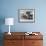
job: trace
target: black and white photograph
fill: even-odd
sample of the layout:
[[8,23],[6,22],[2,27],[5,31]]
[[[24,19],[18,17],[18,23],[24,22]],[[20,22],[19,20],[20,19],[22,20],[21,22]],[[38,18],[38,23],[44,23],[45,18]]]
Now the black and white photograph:
[[19,17],[19,22],[35,22],[35,9],[19,9],[19,15],[18,13]]

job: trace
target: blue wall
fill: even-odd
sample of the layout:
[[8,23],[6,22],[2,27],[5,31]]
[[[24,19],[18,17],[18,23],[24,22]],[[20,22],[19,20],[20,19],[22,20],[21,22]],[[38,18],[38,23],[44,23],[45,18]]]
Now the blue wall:
[[[0,17],[3,17],[1,18],[6,17],[4,18],[9,17],[13,17],[15,19],[15,23],[14,26],[11,26],[11,30],[12,32],[17,31],[15,32],[19,31],[23,32],[27,31],[31,32],[32,31],[36,31],[45,32],[46,30],[46,0],[0,0],[0,5],[1,3],[0,8]],[[28,9],[35,8],[35,23],[19,23],[18,20],[18,9],[24,9],[22,8],[26,9],[24,8]],[[8,26],[7,26],[4,24],[3,23],[0,27],[1,27],[1,30],[0,28],[1,32],[6,32],[7,31],[8,33]]]
[[[46,0],[0,0],[0,46],[4,44],[2,44],[3,42],[2,43],[3,39],[3,35],[2,32],[8,32],[8,26],[4,24],[5,21],[3,20],[7,17],[13,17],[15,19],[15,23],[14,26],[11,26],[11,31],[14,32],[15,31],[16,32],[20,31],[21,32],[26,32],[27,31],[32,32],[30,31],[34,32],[35,31],[46,32],[46,5]],[[18,9],[26,9],[24,8],[29,9],[35,8],[35,23],[19,23],[18,20]],[[45,44],[44,45],[46,46],[46,37],[45,37],[43,38],[45,38],[44,42]],[[45,32],[45,36],[46,36],[46,34]]]

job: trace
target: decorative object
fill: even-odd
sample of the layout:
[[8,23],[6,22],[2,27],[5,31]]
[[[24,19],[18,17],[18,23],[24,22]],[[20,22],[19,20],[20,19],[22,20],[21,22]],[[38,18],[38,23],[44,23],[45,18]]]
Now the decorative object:
[[19,16],[19,22],[33,22],[31,23],[35,22],[35,9],[20,9],[18,10]]
[[38,34],[34,32],[35,33],[31,32],[26,32],[25,35],[38,35]]
[[14,18],[5,18],[5,25],[9,25],[9,30],[8,34],[11,35],[10,30],[10,25],[13,25],[14,23]]

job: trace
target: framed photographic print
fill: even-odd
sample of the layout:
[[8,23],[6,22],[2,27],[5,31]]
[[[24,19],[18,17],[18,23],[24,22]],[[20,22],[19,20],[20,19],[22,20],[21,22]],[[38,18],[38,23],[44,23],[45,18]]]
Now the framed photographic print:
[[19,22],[30,22],[34,23],[35,21],[35,9],[19,9],[18,12]]

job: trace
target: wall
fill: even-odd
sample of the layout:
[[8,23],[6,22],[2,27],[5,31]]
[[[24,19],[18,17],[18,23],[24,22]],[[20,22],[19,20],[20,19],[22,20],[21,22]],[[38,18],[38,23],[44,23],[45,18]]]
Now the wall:
[[[28,32],[27,31],[31,32],[32,30],[32,32],[37,31],[44,32],[45,34],[46,30],[46,0],[0,0],[0,16],[1,18],[5,17],[3,18],[9,17],[13,17],[15,19],[15,23],[14,26],[11,26],[11,31],[14,32],[14,31],[16,32],[20,31],[18,32],[26,32],[24,31]],[[28,9],[35,8],[35,23],[19,23],[18,20],[18,9],[23,9],[24,8]],[[6,32],[7,31],[8,33],[8,26],[7,26],[4,24],[3,23],[0,27],[0,31],[2,32]]]
[[[44,0],[1,0],[1,10],[0,8],[1,12],[0,16],[7,17],[13,17],[15,19],[15,23],[14,26],[11,27],[11,31],[23,31],[21,32],[26,31],[32,32],[30,31],[36,31],[45,32],[46,30],[46,20],[45,22],[46,18],[46,8],[45,4],[46,6],[46,1]],[[21,8],[32,9],[30,8],[35,8],[35,23],[19,23],[18,20],[18,9],[23,9]],[[2,32],[8,31],[8,27],[6,25],[2,25],[1,28]]]

